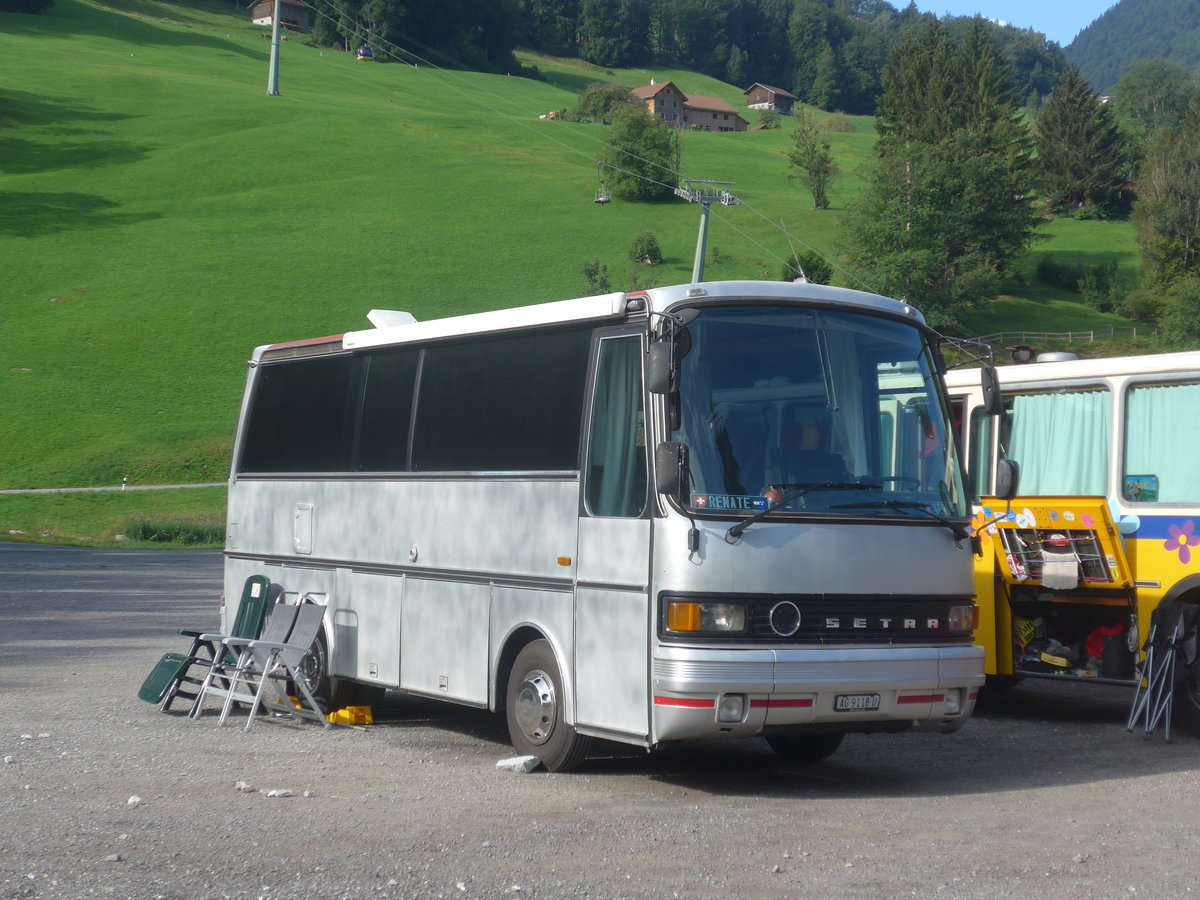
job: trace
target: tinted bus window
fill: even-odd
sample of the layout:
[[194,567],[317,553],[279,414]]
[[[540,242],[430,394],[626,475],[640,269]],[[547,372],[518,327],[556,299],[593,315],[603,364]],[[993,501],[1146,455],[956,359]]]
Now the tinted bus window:
[[406,470],[413,395],[419,353],[416,349],[375,353],[367,358],[357,461],[357,468],[361,471],[395,472]]
[[348,468],[352,443],[359,360],[350,356],[333,356],[266,364],[259,371],[249,412],[239,472],[324,472],[341,471]]
[[412,462],[413,471],[513,471],[572,470],[578,468],[581,415],[591,329],[507,335],[483,340],[431,346],[426,349],[418,400]]

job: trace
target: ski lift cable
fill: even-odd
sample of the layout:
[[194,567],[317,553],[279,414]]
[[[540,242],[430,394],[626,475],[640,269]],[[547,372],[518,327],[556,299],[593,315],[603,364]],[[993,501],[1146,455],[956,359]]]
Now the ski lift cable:
[[[458,66],[458,70],[447,69],[385,38],[375,37],[374,41],[386,55],[400,62],[405,62],[404,55],[441,74],[439,84],[514,124],[573,153],[595,159],[592,154],[533,127],[528,122],[502,111],[480,99],[477,95],[483,94],[516,108],[524,115],[529,115],[528,110],[516,101],[460,77],[458,71],[480,73],[453,57],[439,51],[404,33],[405,39]],[[647,165],[662,170],[679,181],[686,180],[681,171],[645,158],[634,152],[610,144],[560,119],[555,122],[573,135],[600,145]],[[668,190],[674,190],[676,186],[644,174],[609,163],[603,164],[612,170]],[[787,263],[724,216],[718,213],[717,218],[733,231],[779,262]],[[375,33],[330,0],[318,0],[363,33]],[[805,242],[795,239],[810,251],[820,256],[834,268],[866,289],[871,290],[862,280]],[[740,204],[783,233],[791,244],[792,238],[787,231],[752,205],[742,200]],[[340,20],[313,5],[314,12],[336,25]],[[447,82],[448,77],[467,86],[461,89]],[[432,78],[432,73],[421,72]]]

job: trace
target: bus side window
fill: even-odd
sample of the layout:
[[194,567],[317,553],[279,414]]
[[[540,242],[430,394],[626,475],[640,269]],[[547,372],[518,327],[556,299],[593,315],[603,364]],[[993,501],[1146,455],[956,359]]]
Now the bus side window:
[[360,362],[356,357],[339,355],[266,364],[259,369],[250,406],[238,471],[245,473],[339,472],[347,470],[352,444]]
[[646,448],[641,376],[641,338],[636,336],[603,340],[600,346],[588,449],[586,500],[587,510],[594,516],[619,517],[638,517],[644,512],[646,501]]
[[417,350],[375,352],[368,357],[357,453],[357,470],[364,471],[399,472],[407,469],[407,454],[411,420],[413,393],[419,355]]

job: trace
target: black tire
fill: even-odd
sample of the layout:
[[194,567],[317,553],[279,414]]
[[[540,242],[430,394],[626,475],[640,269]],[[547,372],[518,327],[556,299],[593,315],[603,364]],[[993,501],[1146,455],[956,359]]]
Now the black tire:
[[341,708],[330,704],[330,699],[333,688],[333,682],[329,674],[329,656],[326,638],[322,628],[297,669],[297,674],[304,679],[306,685],[321,707],[321,712],[326,715],[332,709]]
[[985,675],[984,691],[995,692],[1009,690],[1021,684],[1024,678],[1018,675]]
[[549,772],[564,772],[577,768],[586,757],[591,740],[576,733],[573,727],[565,723],[563,715],[563,685],[556,659],[549,643],[542,638],[525,646],[517,656],[509,676],[506,694],[506,718],[511,742],[518,755],[536,756]]
[[363,684],[349,680],[331,677],[327,639],[322,629],[299,667],[307,685],[320,705],[323,714],[328,714],[348,706],[379,706],[384,698],[385,690],[382,686]]
[[824,760],[836,752],[844,738],[844,734],[809,734],[786,732],[777,732],[766,735],[766,741],[774,752],[781,758],[790,762],[813,763]]
[[1172,704],[1174,723],[1195,737],[1200,737],[1200,657],[1188,669],[1187,673],[1176,685]]
[[330,711],[335,711],[348,706],[368,706],[374,708],[381,706],[384,699],[386,689],[382,686],[365,684],[343,679],[332,679],[330,693],[328,699],[321,702],[328,702]]

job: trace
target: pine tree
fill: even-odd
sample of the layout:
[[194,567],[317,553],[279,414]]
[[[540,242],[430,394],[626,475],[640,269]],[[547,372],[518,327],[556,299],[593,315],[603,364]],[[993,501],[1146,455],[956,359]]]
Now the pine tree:
[[1110,201],[1126,178],[1128,170],[1124,140],[1107,106],[1072,66],[1048,97],[1039,114],[1035,130],[1035,143],[1038,155],[1038,186],[1057,209]]
[[1200,141],[1200,95],[1191,104],[1181,129],[1162,128],[1151,147],[1138,181],[1139,198],[1134,214],[1145,273],[1152,284],[1163,285],[1184,279],[1200,277]]
[[1028,241],[1035,219],[1023,185],[1029,176],[1029,137],[1021,120],[1010,67],[980,22],[970,27],[961,42],[955,42],[939,22],[918,24],[897,44],[885,69],[876,125],[880,135],[867,189],[852,209],[848,222],[855,260],[876,288],[921,306],[936,324],[955,320],[959,309],[992,297]]

